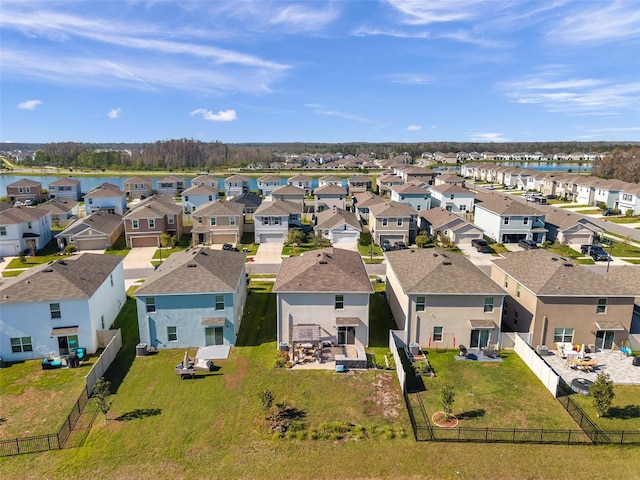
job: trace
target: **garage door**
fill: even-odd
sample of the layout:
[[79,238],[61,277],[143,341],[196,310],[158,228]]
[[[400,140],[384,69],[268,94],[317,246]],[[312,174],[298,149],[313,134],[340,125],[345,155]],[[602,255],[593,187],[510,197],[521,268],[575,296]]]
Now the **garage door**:
[[456,244],[461,245],[470,245],[472,240],[473,239],[477,238],[481,238],[483,237],[476,235],[478,234],[458,234],[455,236],[456,240]]
[[77,249],[82,251],[83,250],[95,250],[102,249],[106,248],[106,239],[77,239],[76,244]]
[[592,236],[588,234],[576,234],[572,235],[566,235],[566,236],[565,240],[567,244],[572,245],[583,244],[587,244],[591,243],[592,239]]
[[228,243],[235,244],[237,241],[236,235],[232,234],[215,234],[211,235],[211,243],[214,244],[221,244]]
[[131,237],[130,242],[132,247],[145,247],[158,246],[158,241],[157,237],[154,236],[150,237]]
[[260,243],[283,243],[284,241],[284,235],[282,234],[260,234]]
[[405,241],[404,236],[400,235],[381,235],[380,238],[380,242],[381,244],[385,242],[386,241],[390,242],[392,244],[397,241],[400,241],[404,242]]
[[333,238],[333,244],[342,243],[356,243],[358,238],[358,232],[343,232],[335,233],[334,231]]

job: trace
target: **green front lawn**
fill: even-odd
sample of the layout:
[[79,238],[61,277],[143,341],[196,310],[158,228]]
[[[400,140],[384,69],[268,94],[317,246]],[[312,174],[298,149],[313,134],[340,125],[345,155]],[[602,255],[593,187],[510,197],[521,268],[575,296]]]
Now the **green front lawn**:
[[358,242],[358,250],[362,257],[371,257],[382,256],[383,254],[381,247],[374,245],[362,245]]
[[577,395],[571,396],[575,401],[596,424],[600,428],[604,430],[631,430],[640,431],[640,385],[615,385],[614,388],[615,395],[612,406],[607,416],[603,417],[597,417],[597,413],[593,403],[593,398],[589,396]]
[[155,259],[166,259],[172,254],[178,252],[183,251],[187,249],[191,246],[191,240],[192,238],[190,234],[184,234],[181,238],[179,242],[173,247],[169,248],[161,248],[157,249],[152,258]]
[[580,257],[585,257],[581,253],[568,246],[564,244],[555,243],[547,247],[541,247],[551,252],[563,257],[567,257],[572,259],[576,259]]
[[126,245],[125,234],[123,233],[114,243],[111,248],[105,249],[105,254],[110,255],[122,256],[126,256],[130,250]]
[[6,269],[28,268],[58,260],[69,257],[68,255],[51,254],[45,255],[29,256],[25,257],[25,262],[23,263],[19,258],[15,258],[7,265]]
[[640,221],[640,216],[621,216],[619,217],[606,217],[605,221],[608,221],[612,223],[620,224],[639,223]]

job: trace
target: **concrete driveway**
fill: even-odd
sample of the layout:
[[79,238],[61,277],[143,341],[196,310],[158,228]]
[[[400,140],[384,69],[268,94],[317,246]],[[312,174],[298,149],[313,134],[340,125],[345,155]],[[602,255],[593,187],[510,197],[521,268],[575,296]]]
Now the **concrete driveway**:
[[152,268],[153,266],[151,263],[152,258],[158,247],[135,247],[137,248],[132,248],[124,259],[123,266],[124,270],[131,269],[137,269]]
[[476,248],[469,244],[462,244],[457,246],[463,251],[465,255],[474,265],[479,266],[491,266],[493,260],[500,258],[500,255],[494,255],[490,253],[484,253],[478,252]]
[[358,251],[358,246],[357,242],[339,242],[341,243],[336,243],[332,245],[333,247],[352,251]]
[[276,243],[261,243],[258,247],[257,253],[254,257],[254,263],[282,263],[281,253],[285,243],[280,242]]

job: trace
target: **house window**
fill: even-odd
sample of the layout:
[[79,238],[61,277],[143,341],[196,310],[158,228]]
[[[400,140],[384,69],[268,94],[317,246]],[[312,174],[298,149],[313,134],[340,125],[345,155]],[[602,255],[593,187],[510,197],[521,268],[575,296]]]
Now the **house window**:
[[216,345],[223,345],[224,343],[223,327],[219,326],[211,327],[205,327],[205,346]]
[[146,311],[147,313],[151,313],[156,311],[155,298],[153,297],[147,297],[145,301],[146,303]]
[[437,342],[441,342],[443,339],[443,333],[444,327],[440,326],[434,326],[433,329],[433,333],[432,338],[433,336],[433,341]]
[[262,220],[263,225],[268,225],[269,223],[269,218],[267,217],[263,217],[263,222]]
[[510,276],[506,275],[505,274],[504,283],[505,288],[507,288],[509,285],[509,277]]
[[236,226],[237,222],[236,217],[229,217],[229,225],[232,226]]
[[554,331],[554,343],[573,343],[573,339],[574,329],[572,328],[556,328]]
[[184,196],[184,201],[187,202],[189,201],[189,196]]
[[61,318],[61,313],[60,304],[58,303],[53,303],[51,304],[50,305],[50,310],[51,318],[54,319]]
[[402,226],[403,223],[403,219],[402,218],[398,218],[397,221],[397,226]]
[[13,338],[10,338],[11,349],[12,353],[30,352],[33,351],[32,342],[31,337],[17,337]]
[[93,204],[93,200],[94,199],[90,198],[89,197],[88,202],[91,206]]
[[177,342],[178,340],[177,327],[175,326],[167,326],[167,335],[168,341],[173,342]]
[[521,294],[521,285],[518,283],[516,287],[516,296],[519,298]]
[[212,226],[216,226],[217,224],[217,218],[215,217],[210,217],[210,225]]
[[529,217],[524,217],[523,220],[523,225],[528,225],[529,223]]
[[114,274],[110,274],[110,283],[112,287],[114,286],[113,275]]
[[505,217],[503,220],[503,224],[506,225],[510,224],[509,223],[509,217]]
[[518,312],[516,311],[514,311],[513,324],[516,325],[518,324]]
[[215,310],[224,310],[225,306],[224,295],[215,295]]
[[485,297],[484,302],[484,312],[493,312],[494,306],[494,297]]
[[607,299],[605,298],[599,298],[597,302],[597,306],[596,313],[600,314],[604,314],[606,313]]
[[175,222],[175,217],[172,215],[171,215],[167,217],[167,223],[171,225],[173,225]]
[[32,222],[28,222],[27,225],[28,229],[32,229]]
[[344,296],[342,295],[336,295],[335,298],[335,309],[343,309],[344,307]]
[[209,201],[213,201],[213,196],[211,195],[209,195],[208,198]]
[[134,229],[138,229],[139,227],[139,221],[137,220],[132,220],[132,228]]
[[6,226],[0,226],[0,236],[6,236],[7,234]]
[[506,300],[504,300],[503,305],[503,310],[502,315],[506,317],[508,312],[508,305]]
[[459,205],[461,206],[459,207],[461,211],[466,211],[467,209],[467,205],[465,204],[461,204],[463,205]]
[[388,220],[387,218],[383,218],[382,221],[382,226],[385,227],[388,225]]
[[274,217],[273,220],[273,224],[276,225],[280,225],[280,217]]
[[424,296],[418,296],[416,299],[416,311],[424,311],[425,309],[426,301],[426,297]]
[[148,219],[148,227],[151,228],[155,228],[155,219]]

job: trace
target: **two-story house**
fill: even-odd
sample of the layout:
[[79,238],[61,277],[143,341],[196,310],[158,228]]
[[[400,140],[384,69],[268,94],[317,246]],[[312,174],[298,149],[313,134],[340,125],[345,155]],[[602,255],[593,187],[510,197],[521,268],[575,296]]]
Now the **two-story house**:
[[370,210],[371,206],[378,204],[385,204],[386,202],[383,198],[379,196],[367,191],[356,195],[353,198],[353,208],[358,217],[362,223],[367,223],[369,219]]
[[66,197],[54,197],[49,200],[39,205],[38,208],[44,209],[49,211],[51,215],[51,222],[53,227],[64,227],[79,216],[79,202],[73,199]]
[[250,188],[249,184],[250,180],[249,178],[243,175],[237,174],[231,176],[224,179],[225,198],[230,199],[238,195],[249,192]]
[[382,175],[376,179],[377,188],[379,196],[389,196],[393,187],[399,186],[404,184],[402,178],[396,175],[387,173],[387,174]]
[[208,174],[202,174],[197,176],[191,180],[191,186],[196,186],[205,185],[215,187],[218,191],[220,187],[219,179],[215,177]]
[[357,345],[365,347],[369,344],[369,302],[373,289],[359,252],[330,247],[322,249],[310,251],[301,256],[295,256],[284,259],[278,274],[273,290],[276,294],[277,312],[277,339],[279,344],[292,344],[304,340],[321,342],[325,341],[340,345]]
[[131,248],[137,247],[160,246],[160,235],[164,233],[176,237],[179,242],[183,232],[182,207],[174,202],[173,197],[160,195],[154,195],[143,200],[132,208],[123,218],[124,222],[126,245]]
[[126,196],[129,200],[138,199],[144,199],[150,197],[153,193],[152,180],[141,176],[134,176],[124,181],[124,191]]
[[45,199],[41,183],[30,179],[24,178],[7,185],[7,197],[11,203],[19,202],[23,203],[26,201],[32,204],[37,204],[43,202]]
[[215,250],[199,247],[171,255],[163,264],[159,266],[135,292],[140,340],[153,348],[160,349],[188,348],[210,346],[231,346],[235,345],[241,322],[247,294],[247,281],[245,267],[245,255],[237,252]]
[[106,182],[92,189],[84,195],[85,207],[85,211],[88,216],[98,210],[105,210],[123,216],[126,210],[126,194],[115,185]]
[[68,226],[61,232],[55,235],[58,245],[61,250],[69,245],[73,245],[78,251],[89,250],[101,250],[112,247],[124,231],[124,223],[121,216],[102,210],[98,210],[86,217],[80,218]]
[[431,207],[431,193],[427,188],[413,183],[405,184],[391,187],[391,200],[396,202],[408,204],[418,212],[430,209]]
[[287,185],[299,188],[303,190],[305,196],[309,196],[312,191],[312,183],[313,179],[305,175],[300,174],[294,176],[287,179]]
[[348,191],[351,196],[367,191],[373,191],[373,181],[370,177],[363,175],[355,175],[347,178],[347,185]]
[[391,201],[390,202],[371,205],[369,208],[369,227],[374,243],[381,245],[386,241],[393,243],[397,241],[407,244],[413,243],[416,233],[416,224],[417,212],[413,207],[407,204]]
[[439,206],[459,215],[463,215],[472,212],[474,207],[475,194],[470,190],[456,184],[441,184],[431,186],[430,189],[432,194],[431,205],[435,207]]
[[453,174],[442,174],[435,177],[434,182],[435,186],[444,184],[457,185],[462,187],[466,187],[466,179],[462,176],[457,175]]
[[305,189],[299,187],[291,185],[283,185],[273,190],[271,196],[272,200],[285,200],[298,203],[304,208]]
[[346,244],[356,245],[362,232],[362,227],[356,214],[334,206],[334,207],[316,213],[314,230],[316,234],[321,235],[328,239],[334,245],[339,247]]
[[331,174],[321,176],[318,181],[318,186],[321,187],[328,185],[332,185],[343,186],[343,178],[339,176]]
[[516,243],[520,240],[525,239],[533,240],[537,243],[542,243],[546,240],[545,213],[537,209],[513,199],[496,193],[480,195],[480,202],[475,205],[474,224],[482,229],[485,235],[500,243]]
[[316,188],[314,191],[315,203],[315,212],[321,212],[324,210],[331,209],[334,207],[344,209],[346,205],[347,190],[342,187],[343,186],[332,184],[328,184]]
[[212,202],[206,203],[195,210],[192,214],[193,223],[192,234],[192,242],[195,244],[226,244],[224,243],[236,244],[240,243],[243,231],[243,217],[244,207],[242,204],[233,202],[226,200],[220,200]]
[[273,201],[265,201],[258,207],[254,213],[254,227],[255,243],[282,243],[286,241],[289,227],[301,227],[302,208],[299,203],[285,200],[275,200]]
[[596,205],[600,203],[604,204],[608,208],[614,208],[619,200],[620,194],[624,189],[628,187],[628,184],[619,180],[615,180],[607,180],[595,187],[594,196],[594,202]]
[[206,203],[218,200],[219,198],[219,191],[217,185],[213,186],[206,184],[201,184],[192,186],[181,193],[182,205],[184,211],[190,213]]
[[52,240],[53,236],[51,229],[51,214],[48,210],[37,207],[21,207],[5,208],[0,212],[0,255],[5,256],[16,256],[23,252],[34,255],[36,251],[43,248]]
[[179,195],[187,188],[187,184],[185,179],[174,175],[168,175],[158,180],[157,185],[157,191],[158,195],[166,195],[175,197]]
[[282,177],[277,176],[272,174],[268,174],[258,178],[257,183],[259,194],[265,197],[269,197],[274,189],[282,185]]
[[506,290],[509,295],[505,300],[502,322],[503,328],[511,331],[532,333],[532,345],[545,345],[555,351],[557,343],[594,345],[601,349],[613,349],[627,339],[633,313],[636,289],[617,284],[570,260],[543,249],[507,253],[503,258],[494,260],[491,270],[491,279]]
[[3,360],[16,362],[53,356],[63,356],[74,352],[79,347],[86,348],[87,353],[94,354],[98,348],[97,330],[109,329],[126,300],[122,257],[116,256],[84,253],[80,255],[30,268],[19,276],[8,279],[0,287],[0,348]]
[[636,215],[640,214],[640,185],[636,184],[629,184],[620,190],[618,202],[616,206],[619,210],[625,214],[630,211],[632,214]]
[[81,187],[81,181],[67,177],[64,177],[52,182],[48,186],[48,193],[50,197],[65,198],[72,200],[78,201],[82,198]]
[[387,264],[387,298],[396,324],[404,333],[407,344],[416,343],[425,348],[454,348],[461,344],[473,348],[481,348],[498,343],[500,331],[502,306],[505,292],[464,256],[450,253],[437,249],[405,249],[385,253]]
[[243,220],[245,225],[250,224],[253,220],[253,216],[257,208],[261,205],[263,201],[262,197],[252,192],[249,192],[235,197],[230,200],[232,202],[238,203],[244,206],[243,213]]

